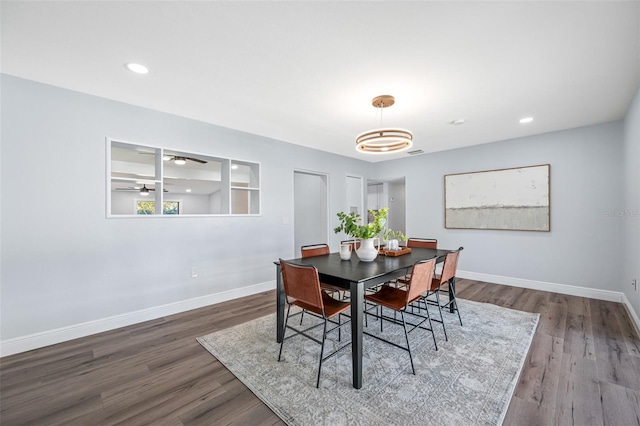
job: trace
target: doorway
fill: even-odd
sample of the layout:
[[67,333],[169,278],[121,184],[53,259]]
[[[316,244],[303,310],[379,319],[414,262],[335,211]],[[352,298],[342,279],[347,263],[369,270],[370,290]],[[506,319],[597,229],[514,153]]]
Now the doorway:
[[354,175],[346,175],[346,201],[347,213],[355,213],[362,216],[364,211],[363,204],[363,177]]
[[296,257],[300,256],[300,247],[309,244],[328,243],[328,175],[319,173],[302,171],[294,171],[294,252]]
[[399,231],[406,234],[406,210],[405,187],[405,177],[395,179],[382,181],[373,181],[371,180],[367,182],[367,209],[372,209],[376,210],[385,207],[389,207],[387,226],[395,231]]

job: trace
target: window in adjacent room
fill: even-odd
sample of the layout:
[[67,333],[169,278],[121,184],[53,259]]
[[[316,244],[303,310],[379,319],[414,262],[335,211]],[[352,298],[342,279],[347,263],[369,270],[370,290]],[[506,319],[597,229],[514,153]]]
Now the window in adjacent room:
[[[141,200],[136,200],[136,215],[151,215],[155,214],[155,201]],[[180,201],[163,201],[163,214],[168,215],[175,215],[179,214],[180,208]]]
[[260,163],[232,159],[197,153],[118,141],[107,139],[107,216],[138,216],[147,215],[154,216],[219,215],[260,215]]

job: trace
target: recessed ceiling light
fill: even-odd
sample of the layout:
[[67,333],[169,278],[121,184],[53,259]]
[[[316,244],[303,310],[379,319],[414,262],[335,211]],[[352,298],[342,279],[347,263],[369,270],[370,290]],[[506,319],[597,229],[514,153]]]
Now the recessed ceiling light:
[[465,123],[465,120],[463,118],[459,118],[459,119],[454,120],[450,122],[450,124],[455,125],[461,125]]
[[533,117],[526,117],[521,119],[518,121],[522,124],[529,123],[533,121]]
[[147,67],[143,65],[134,63],[127,63],[126,66],[130,71],[140,74],[147,74],[149,71]]
[[186,193],[187,191],[188,193],[192,191],[191,189],[186,189]]
[[238,165],[236,164],[232,164],[231,167],[231,169],[238,169]]

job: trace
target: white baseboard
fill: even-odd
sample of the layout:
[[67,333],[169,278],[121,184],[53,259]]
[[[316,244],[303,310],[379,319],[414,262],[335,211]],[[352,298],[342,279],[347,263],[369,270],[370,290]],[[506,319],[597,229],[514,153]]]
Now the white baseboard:
[[622,297],[623,293],[606,290],[588,288],[570,285],[553,283],[517,278],[465,271],[457,271],[457,277],[498,284],[502,284],[512,286],[577,296],[622,303]]
[[172,303],[92,321],[5,340],[0,342],[0,357],[7,356],[71,340],[158,318],[246,296],[275,289],[276,284],[275,280],[249,286]]
[[635,312],[631,303],[627,297],[626,294],[622,293],[623,301],[623,303],[626,307],[629,314],[632,319],[636,329],[636,331],[640,336],[640,318],[636,312]]
[[639,334],[640,334],[640,319],[624,293],[606,290],[596,289],[570,285],[553,283],[517,278],[465,271],[458,270],[456,276],[461,278],[525,288],[558,293],[621,303],[626,306]]

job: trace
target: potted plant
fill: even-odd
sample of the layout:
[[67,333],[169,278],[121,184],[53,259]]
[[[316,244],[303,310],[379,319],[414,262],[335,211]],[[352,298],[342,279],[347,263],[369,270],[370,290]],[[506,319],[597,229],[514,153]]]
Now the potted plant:
[[400,231],[395,231],[389,228],[382,232],[383,239],[387,241],[387,250],[399,250],[399,240],[406,241],[408,238]]
[[[360,239],[361,241],[360,247],[356,249],[356,253],[361,261],[372,261],[378,256],[380,237],[384,230],[384,235],[391,235],[395,236],[400,235],[406,239],[400,232],[384,229],[388,215],[388,207],[377,210],[369,210],[373,218],[371,222],[367,224],[361,224],[361,218],[359,214],[352,212],[348,214],[343,212],[336,213],[341,223],[338,227],[334,228],[335,233],[343,232],[353,238]],[[378,239],[378,249],[374,245],[374,239]]]

